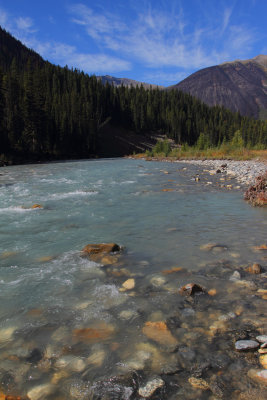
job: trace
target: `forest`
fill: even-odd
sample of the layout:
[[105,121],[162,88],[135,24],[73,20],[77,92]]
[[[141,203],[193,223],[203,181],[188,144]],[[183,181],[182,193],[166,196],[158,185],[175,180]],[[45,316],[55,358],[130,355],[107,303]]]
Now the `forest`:
[[44,60],[35,52],[27,48],[5,31],[0,28],[0,160],[7,160],[21,157],[25,160],[75,158],[87,158],[97,156],[97,146],[98,134],[105,123],[143,134],[154,132],[165,134],[178,144],[199,145],[204,147],[215,146],[232,141],[234,137],[240,138],[245,147],[267,148],[267,120],[262,121],[242,116],[238,113],[233,113],[219,106],[209,107],[189,95],[177,90],[147,89],[143,87],[114,87],[108,84],[103,85],[95,76],[90,76],[79,70],[56,66]]

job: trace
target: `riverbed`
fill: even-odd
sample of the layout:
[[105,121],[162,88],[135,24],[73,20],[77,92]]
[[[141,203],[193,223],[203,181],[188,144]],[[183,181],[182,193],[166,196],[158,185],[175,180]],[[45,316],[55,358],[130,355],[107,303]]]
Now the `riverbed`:
[[[234,176],[223,171],[210,173],[208,166],[185,163],[163,163],[124,159],[95,160],[18,166],[1,168],[0,189],[0,392],[32,399],[177,399],[246,398],[241,395],[250,391],[254,397],[266,395],[263,384],[252,373],[263,369],[258,349],[244,353],[235,351],[235,342],[241,339],[255,339],[258,335],[267,334],[266,306],[267,234],[267,209],[253,208],[242,199],[240,184]],[[81,250],[89,243],[105,243],[116,242],[120,247],[120,251],[98,258],[89,256]],[[201,289],[191,294],[180,290],[185,284],[196,283]],[[252,274],[250,269],[254,263],[260,266],[260,273]]]

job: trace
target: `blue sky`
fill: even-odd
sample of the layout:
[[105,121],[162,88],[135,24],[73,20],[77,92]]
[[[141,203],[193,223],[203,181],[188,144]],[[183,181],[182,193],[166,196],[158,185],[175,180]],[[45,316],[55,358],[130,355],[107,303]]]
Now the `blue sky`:
[[252,58],[259,54],[267,54],[267,30],[266,26],[267,0],[178,0],[174,1],[164,0],[143,1],[135,0],[125,1],[97,0],[93,1],[51,0],[0,0],[0,25],[29,47],[41,54],[43,58],[55,64],[77,68],[91,74],[124,77],[166,86],[177,83],[192,73],[199,69],[227,61]]

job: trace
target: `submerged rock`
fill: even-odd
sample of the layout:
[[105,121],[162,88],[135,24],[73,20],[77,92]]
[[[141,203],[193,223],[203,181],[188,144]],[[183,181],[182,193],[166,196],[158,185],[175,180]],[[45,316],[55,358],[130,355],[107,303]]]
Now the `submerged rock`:
[[182,295],[185,295],[192,296],[196,293],[205,293],[206,291],[204,288],[197,284],[193,283],[188,283],[179,289],[179,293]]
[[145,325],[142,330],[145,335],[149,338],[159,343],[160,344],[167,346],[176,346],[178,343],[177,339],[172,335],[167,326],[165,322],[161,321],[153,322],[149,321],[145,323]]
[[148,381],[145,386],[139,388],[138,392],[141,397],[147,398],[151,396],[157,389],[164,386],[165,382],[159,377],[158,377]]
[[31,209],[42,209],[43,207],[43,206],[39,204],[35,204],[31,206]]
[[267,354],[260,356],[259,360],[264,369],[267,369]]
[[204,390],[208,390],[209,389],[209,385],[208,384],[204,379],[200,378],[190,377],[188,380],[190,384],[194,387],[198,389]]
[[79,329],[75,329],[73,332],[73,338],[80,341],[85,342],[89,342],[94,343],[96,342],[105,340],[109,338],[113,335],[115,331],[115,327],[113,325],[103,322],[99,324],[98,324],[94,327],[83,328]]
[[235,349],[239,351],[247,351],[254,350],[258,349],[259,345],[259,343],[253,340],[240,340],[236,342],[235,343]]
[[255,264],[249,266],[244,270],[247,272],[251,274],[260,274],[264,271],[263,270],[260,264],[256,263],[253,263]]
[[30,390],[27,394],[30,400],[42,400],[46,398],[46,396],[48,396],[52,394],[55,388],[54,385],[50,384],[43,384],[38,386],[37,386]]
[[267,369],[261,370],[250,369],[248,372],[248,376],[255,381],[264,385],[265,386],[267,386]]

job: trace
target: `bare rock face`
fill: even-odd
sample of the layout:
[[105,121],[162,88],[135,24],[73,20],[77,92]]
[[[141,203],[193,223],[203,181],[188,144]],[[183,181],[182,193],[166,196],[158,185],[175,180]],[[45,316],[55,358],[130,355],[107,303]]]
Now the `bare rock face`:
[[197,71],[178,84],[170,87],[169,89],[177,89],[190,94],[196,97],[205,103],[210,106],[221,105],[229,109],[234,112],[239,112],[243,115],[252,116],[258,118],[261,110],[267,110],[267,55],[261,55],[249,60],[229,62],[220,65],[214,66]]

